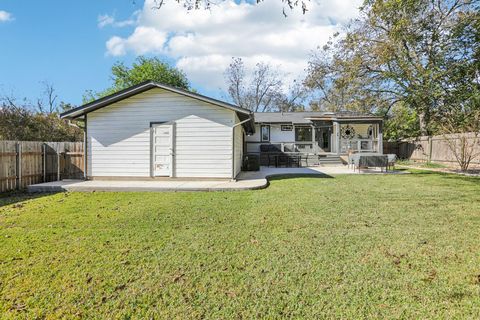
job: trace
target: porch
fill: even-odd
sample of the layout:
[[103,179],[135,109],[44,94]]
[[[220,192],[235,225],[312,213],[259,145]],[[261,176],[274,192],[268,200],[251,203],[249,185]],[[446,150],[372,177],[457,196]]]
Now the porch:
[[311,118],[307,118],[301,123],[284,123],[262,122],[258,123],[257,134],[246,139],[246,153],[259,155],[261,164],[267,166],[272,165],[271,157],[278,157],[282,156],[291,157],[300,156],[302,160],[300,165],[305,166],[328,164],[342,164],[341,157],[346,155],[350,152],[383,153],[382,136],[382,120],[378,118],[364,119],[344,119],[326,120]]

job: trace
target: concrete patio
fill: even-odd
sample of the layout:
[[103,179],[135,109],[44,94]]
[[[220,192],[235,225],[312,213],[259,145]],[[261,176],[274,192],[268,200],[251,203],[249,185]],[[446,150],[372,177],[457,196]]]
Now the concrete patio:
[[136,180],[129,181],[121,180],[67,180],[50,182],[32,185],[28,186],[28,192],[34,193],[39,192],[53,192],[76,191],[84,192],[101,191],[132,191],[147,192],[206,191],[225,191],[262,189],[268,186],[268,177],[286,175],[312,175],[328,177],[343,174],[398,174],[404,172],[396,171],[381,172],[380,169],[367,169],[359,172],[345,166],[330,166],[326,167],[283,168],[261,167],[260,171],[241,172],[237,181],[221,180]]

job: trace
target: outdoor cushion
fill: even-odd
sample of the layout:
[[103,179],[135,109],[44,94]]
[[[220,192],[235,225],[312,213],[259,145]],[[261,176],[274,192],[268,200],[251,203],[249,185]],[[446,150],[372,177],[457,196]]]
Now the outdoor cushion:
[[385,155],[364,155],[360,154],[359,156],[355,158],[355,166],[358,167],[387,167],[388,161],[388,157]]

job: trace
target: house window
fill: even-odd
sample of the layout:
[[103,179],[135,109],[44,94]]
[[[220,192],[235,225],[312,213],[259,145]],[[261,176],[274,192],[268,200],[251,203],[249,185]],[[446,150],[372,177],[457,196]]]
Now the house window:
[[293,126],[291,125],[281,125],[281,131],[291,131],[293,130]]
[[262,125],[261,128],[260,132],[261,136],[261,141],[270,141],[270,126],[268,125]]
[[312,129],[313,128],[304,126],[305,127],[295,127],[295,141],[300,142],[311,142],[312,140]]

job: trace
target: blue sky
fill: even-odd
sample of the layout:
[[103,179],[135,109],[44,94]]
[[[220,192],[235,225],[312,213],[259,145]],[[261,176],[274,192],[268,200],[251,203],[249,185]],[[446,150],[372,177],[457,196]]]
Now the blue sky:
[[[111,35],[112,30],[97,28],[97,19],[99,14],[116,12],[118,16],[129,15],[135,10],[139,9],[139,5],[127,0],[123,1],[113,0],[91,1],[35,1],[1,0],[0,9],[11,13],[13,20],[0,23],[0,90],[8,94],[12,92],[19,97],[27,97],[32,99],[41,94],[42,88],[40,81],[47,81],[54,85],[61,99],[77,104],[81,102],[83,92],[87,89],[100,90],[108,85],[110,67],[116,60],[131,61],[134,56],[130,55],[120,58],[106,55],[105,43]],[[116,32],[128,32],[128,30],[117,30]],[[92,5],[84,5],[88,2]]]
[[233,56],[242,57],[248,67],[253,67],[257,62],[264,61],[276,66],[286,75],[285,80],[300,77],[308,61],[308,56],[317,45],[322,45],[334,31],[356,14],[358,5],[348,0],[326,0],[319,3],[313,2],[306,17],[295,11],[286,20],[281,13],[282,8],[280,0],[268,0],[258,6],[227,0],[210,11],[187,12],[171,0],[162,10],[151,10],[153,0],[140,1],[136,0],[63,1],[57,0],[43,1],[0,0],[0,94],[14,94],[17,98],[26,97],[33,100],[42,94],[42,81],[47,81],[54,86],[61,100],[80,105],[85,89],[101,90],[109,86],[110,69],[115,60],[130,64],[138,55],[159,56],[185,71],[194,88],[205,94],[221,98],[224,87],[223,72]]

